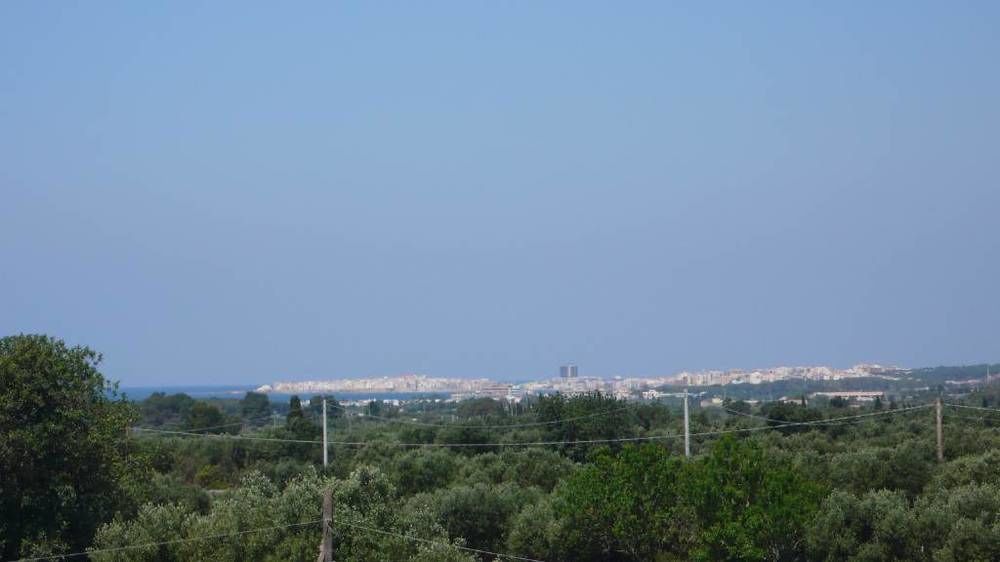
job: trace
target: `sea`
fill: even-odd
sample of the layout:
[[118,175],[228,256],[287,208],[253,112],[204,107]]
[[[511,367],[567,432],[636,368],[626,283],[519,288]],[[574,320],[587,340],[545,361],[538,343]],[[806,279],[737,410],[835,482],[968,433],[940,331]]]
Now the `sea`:
[[[140,401],[144,400],[154,393],[161,392],[168,394],[183,393],[197,399],[217,398],[226,399],[240,399],[248,392],[256,390],[257,386],[143,386],[141,387],[121,387],[118,391],[131,401]],[[327,394],[332,394],[337,400],[350,401],[375,399],[380,400],[387,400],[446,399],[451,395],[447,393],[404,392],[334,392]],[[292,395],[290,393],[266,393],[271,402],[287,402]],[[322,394],[317,392],[305,392],[297,395],[303,399],[309,399],[312,395]]]

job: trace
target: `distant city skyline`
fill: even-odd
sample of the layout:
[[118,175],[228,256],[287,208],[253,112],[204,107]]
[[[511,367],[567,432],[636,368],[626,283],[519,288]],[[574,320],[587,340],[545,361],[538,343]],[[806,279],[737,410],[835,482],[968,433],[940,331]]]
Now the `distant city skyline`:
[[[626,376],[603,377],[599,376],[578,376],[572,373],[571,365],[562,366],[559,376],[513,382],[498,381],[485,378],[451,378],[412,374],[390,377],[378,377],[347,379],[280,380],[257,387],[256,392],[269,394],[362,393],[380,394],[391,393],[448,393],[453,400],[476,397],[487,397],[517,402],[527,396],[557,392],[572,395],[595,392],[607,393],[621,399],[643,399],[658,398],[667,395],[657,390],[663,387],[700,387],[738,385],[758,385],[792,380],[824,382],[863,378],[897,382],[908,380],[915,371],[896,366],[861,364],[845,369],[837,369],[826,366],[781,366],[764,369],[740,369],[725,371],[684,372],[671,375],[638,377]],[[988,366],[984,365],[983,372],[958,380],[944,381],[948,384],[962,385],[990,379]]]
[[[539,373],[535,375],[489,377],[472,374],[444,376],[429,372],[408,371],[397,373],[342,375],[278,375],[266,381],[242,381],[241,386],[266,386],[277,381],[293,383],[303,383],[313,381],[321,381],[380,380],[413,377],[475,381],[494,381],[508,383],[520,383],[543,380],[586,378],[612,379],[617,378],[679,378],[685,375],[724,374],[763,372],[781,370],[793,370],[812,369],[845,372],[862,368],[908,370],[914,368],[935,367],[939,365],[904,366],[881,363],[863,362],[845,366],[823,365],[819,364],[799,365],[781,365],[744,367],[693,369],[671,372],[626,373],[622,372],[580,374],[578,365],[560,365],[558,374]],[[564,368],[571,366],[578,369],[573,377],[563,375]],[[218,386],[209,383],[204,386]],[[188,384],[183,386],[197,386]],[[149,387],[159,386],[154,384]]]
[[497,379],[548,376],[568,360],[580,364],[580,374],[649,374],[756,365],[850,365],[868,360],[910,366],[973,364],[997,359],[1000,180],[996,136],[1000,123],[1000,73],[993,71],[1000,48],[1000,3],[889,2],[637,3],[307,3],[296,9],[273,4],[0,2],[0,241],[0,334],[45,333],[104,353],[103,372],[126,385],[237,384],[281,377],[416,372]]

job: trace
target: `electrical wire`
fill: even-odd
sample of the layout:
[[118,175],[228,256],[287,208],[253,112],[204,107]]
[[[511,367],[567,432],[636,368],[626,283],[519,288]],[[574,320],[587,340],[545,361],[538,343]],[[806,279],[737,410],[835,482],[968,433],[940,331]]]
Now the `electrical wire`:
[[[560,445],[584,445],[606,443],[652,441],[684,437],[683,433],[635,437],[580,440],[560,440],[504,443],[500,442],[482,443],[413,443],[377,442],[382,445],[401,447],[425,447],[454,448],[487,447],[543,446]],[[917,406],[822,420],[813,420],[801,422],[783,422],[779,424],[748,428],[740,428],[690,433],[691,437],[762,431],[774,429],[820,425],[837,425],[842,422],[906,412],[931,407],[931,403]],[[187,432],[134,428],[140,431],[167,434],[195,436],[202,438],[248,440],[316,444],[322,445],[324,441],[312,440],[301,440],[218,434],[209,435]],[[374,444],[367,441],[327,441],[327,445],[356,446],[364,446]]]
[[397,537],[419,542],[444,546],[480,554],[484,554],[501,558],[530,562],[544,562],[540,560],[509,554],[488,551],[486,550],[468,547],[446,542],[427,539],[358,524],[354,523],[349,523],[338,520],[334,524],[338,526],[342,525],[384,535]]
[[[346,408],[337,404],[327,404],[329,406],[343,410],[348,415],[358,419],[375,419],[389,423],[393,423],[426,427],[484,429],[511,429],[529,427],[534,427],[558,424],[606,415],[632,409],[633,405],[627,405],[623,407],[574,417],[542,422],[532,422],[516,424],[474,425],[469,425],[442,423],[432,423],[398,419],[366,414],[353,413]],[[258,418],[253,418],[239,422],[192,429],[184,429],[185,432],[194,432],[241,425],[248,422],[272,418],[263,416]],[[137,428],[132,429],[151,431],[157,430],[158,428]]]
[[[894,412],[901,410],[886,410],[885,411],[859,415],[860,416],[850,416],[839,418],[833,418],[825,420],[811,420],[808,422],[796,422],[803,423],[822,422],[823,425],[839,425],[850,424],[853,419]],[[778,424],[785,425],[789,423],[788,420],[782,420],[740,412],[723,407],[720,408],[729,413]],[[930,406],[932,404],[925,404],[914,407],[915,408],[921,408]],[[902,410],[909,410],[914,408],[907,407]]]
[[955,413],[949,412],[944,412],[944,419],[960,419],[981,422],[985,422],[996,423],[1000,422],[1000,418],[993,417],[987,416],[967,416]]
[[[270,438],[241,435],[221,434],[210,434],[194,433],[186,431],[168,430],[163,430],[151,428],[133,427],[132,431],[140,432],[187,436],[193,436],[211,439],[222,440],[247,440],[314,444],[322,444],[322,441],[314,440],[303,440],[279,438]],[[330,441],[329,444],[352,444],[346,442],[342,443],[338,443]],[[355,444],[364,444],[360,442]]]
[[320,519],[315,521],[247,530],[238,532],[217,534],[158,542],[90,550],[87,551],[30,558],[22,558],[10,562],[34,562],[46,560],[62,559],[95,554],[161,546],[236,536],[260,532],[320,524],[324,521]]
[[963,405],[958,404],[944,403],[944,405],[955,408],[959,408],[991,412],[995,414],[1000,414],[1000,409]]
[[[241,425],[267,419],[270,420],[274,418],[275,414],[269,414],[267,415],[244,419],[240,421],[212,426],[196,428],[184,428],[184,431],[193,432],[236,426],[241,426]],[[141,428],[132,428],[136,430]],[[145,428],[148,429],[156,429],[154,428]]]
[[769,422],[785,423],[785,421],[747,413],[736,411],[738,410],[733,410],[723,407],[719,407],[724,411],[730,414],[734,415],[743,416],[749,418],[761,420]]
[[[594,413],[574,417],[542,422],[532,422],[516,424],[472,425],[464,425],[444,423],[433,423],[413,421],[367,414],[354,414],[354,418],[370,418],[377,419],[391,423],[395,423],[427,427],[485,429],[500,429],[545,426],[612,414],[622,411],[633,409],[634,405],[627,405],[622,407]],[[338,405],[337,408],[344,408]]]

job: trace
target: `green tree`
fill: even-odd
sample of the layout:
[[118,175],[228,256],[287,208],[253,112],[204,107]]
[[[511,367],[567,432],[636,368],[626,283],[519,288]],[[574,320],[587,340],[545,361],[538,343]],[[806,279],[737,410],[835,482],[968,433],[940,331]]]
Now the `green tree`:
[[[286,427],[294,439],[307,440],[312,440],[321,434],[322,428],[309,419],[305,417],[301,401],[298,396],[294,395],[290,398],[289,411],[286,420]],[[288,444],[287,451],[297,458],[303,458],[308,456],[310,452],[316,449],[305,443],[299,443],[297,444]]]
[[750,414],[752,410],[752,405],[743,400],[733,400],[730,398],[726,398],[723,402],[723,407],[729,410],[745,414]]
[[[568,521],[557,514],[554,506],[553,495],[542,497],[538,503],[528,505],[512,518],[507,543],[507,552],[553,562],[572,559],[570,546],[563,539]],[[585,560],[583,556],[577,556],[576,560]]]
[[456,413],[460,418],[470,418],[477,417],[484,418],[490,416],[503,416],[507,413],[504,403],[494,399],[486,397],[463,400],[459,403]]
[[193,398],[183,393],[168,395],[162,392],[155,392],[148,397],[139,405],[144,425],[154,425],[159,426],[168,423],[177,423],[185,417],[188,411],[196,402]]
[[[593,463],[573,474],[556,492],[554,511],[563,522],[555,536],[563,559],[611,560],[621,558],[629,560],[651,560],[661,553],[685,554],[690,543],[690,533],[684,531],[683,524],[691,517],[682,517],[677,484],[683,462],[679,457],[671,457],[668,450],[661,446],[649,444],[638,447],[628,446],[615,456],[606,450],[597,455]],[[519,536],[513,542],[533,542],[539,538],[525,539]],[[549,547],[536,555],[551,555],[553,548]]]
[[760,446],[726,437],[714,443],[709,455],[685,466],[685,473],[679,487],[685,503],[693,510],[699,527],[695,546],[690,553],[691,558],[701,560],[793,560],[803,558],[805,527],[817,509],[825,491],[822,487],[808,480],[784,462],[770,457]]
[[[798,403],[776,401],[764,404],[761,408],[761,415],[769,419],[768,424],[774,426],[792,423],[803,423],[821,420],[823,416],[822,412],[817,409],[808,407]],[[797,425],[789,427],[781,427],[776,430],[786,434],[810,431],[810,426]]]
[[[184,421],[185,426],[190,429],[199,429],[206,428],[202,433],[224,433],[231,426],[225,426],[226,422],[225,417],[219,408],[202,401],[198,401],[189,409]],[[237,425],[232,427],[238,429]]]
[[768,456],[762,447],[726,437],[713,445],[708,455],[687,461],[671,456],[665,448],[656,445],[626,446],[619,454],[600,453],[594,462],[573,474],[555,490],[552,510],[536,509],[542,531],[530,530],[522,518],[515,518],[509,544],[540,549],[529,553],[542,557],[557,553],[562,560],[650,560],[654,559],[717,560],[794,560],[803,558],[805,529],[825,492],[786,463]]
[[270,416],[271,410],[270,403],[267,395],[261,393],[251,392],[247,392],[245,396],[240,403],[240,412],[244,420],[258,424],[266,423],[266,417]]
[[327,402],[327,415],[328,419],[340,418],[344,416],[344,410],[333,395],[313,395],[309,402],[309,411],[312,417],[318,420],[322,417],[323,403],[324,398]]
[[363,411],[366,415],[375,416],[382,416],[386,414],[385,409],[386,411],[385,403],[381,400],[372,400],[367,403]]
[[829,469],[829,479],[839,488],[854,492],[859,494],[871,489],[901,490],[913,496],[918,495],[931,478],[933,451],[931,444],[918,440],[908,439],[890,447],[862,447],[839,453],[831,459]]
[[89,544],[97,527],[128,506],[127,488],[137,470],[128,460],[129,443],[125,440],[126,430],[138,417],[135,409],[117,396],[116,387],[108,383],[99,371],[100,355],[86,347],[69,347],[60,340],[41,335],[19,335],[0,339],[0,550],[3,560],[81,550]]
[[916,517],[903,493],[886,490],[870,491],[860,497],[841,491],[835,491],[823,503],[818,515],[811,523],[807,532],[807,540],[810,559],[831,561],[840,560],[869,560],[892,561],[927,560],[930,549],[923,549],[924,539],[916,534]]
[[[613,439],[634,436],[634,430],[638,425],[631,405],[610,395],[596,392],[569,397],[559,394],[539,397],[536,408],[540,422],[554,422],[545,427],[548,433],[547,437],[552,440],[569,441],[598,439]],[[567,451],[575,460],[584,460],[591,447],[568,444]]]
[[293,421],[303,419],[303,411],[301,401],[297,395],[293,395],[290,399],[288,412],[286,422],[290,425],[292,425]]
[[497,486],[478,483],[471,485],[461,485],[414,496],[407,505],[407,511],[427,510],[445,528],[452,539],[463,539],[476,548],[491,550],[501,550],[512,517],[523,504],[532,503],[539,496],[537,490],[508,484]]
[[933,555],[934,561],[1000,560],[1000,487],[994,484],[970,484],[947,490],[940,490],[920,496],[914,503],[913,508],[917,518],[916,542],[927,550],[934,549]]
[[391,474],[395,477],[396,486],[402,495],[406,496],[421,492],[429,492],[445,486],[452,481],[458,469],[459,456],[451,451],[443,449],[432,449],[420,448],[414,450],[406,451],[394,457]]

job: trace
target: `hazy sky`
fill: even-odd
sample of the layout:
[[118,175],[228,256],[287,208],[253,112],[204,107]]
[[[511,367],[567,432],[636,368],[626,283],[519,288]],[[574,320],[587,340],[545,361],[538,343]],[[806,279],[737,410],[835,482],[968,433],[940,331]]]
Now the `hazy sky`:
[[281,379],[419,373],[520,378],[556,375],[559,363],[576,361],[582,374],[663,374],[689,369],[878,361],[913,366],[1000,361],[1000,3],[923,2],[468,2],[317,2],[6,2],[0,12],[0,334],[43,332],[102,351],[105,372],[125,385],[258,383]]

